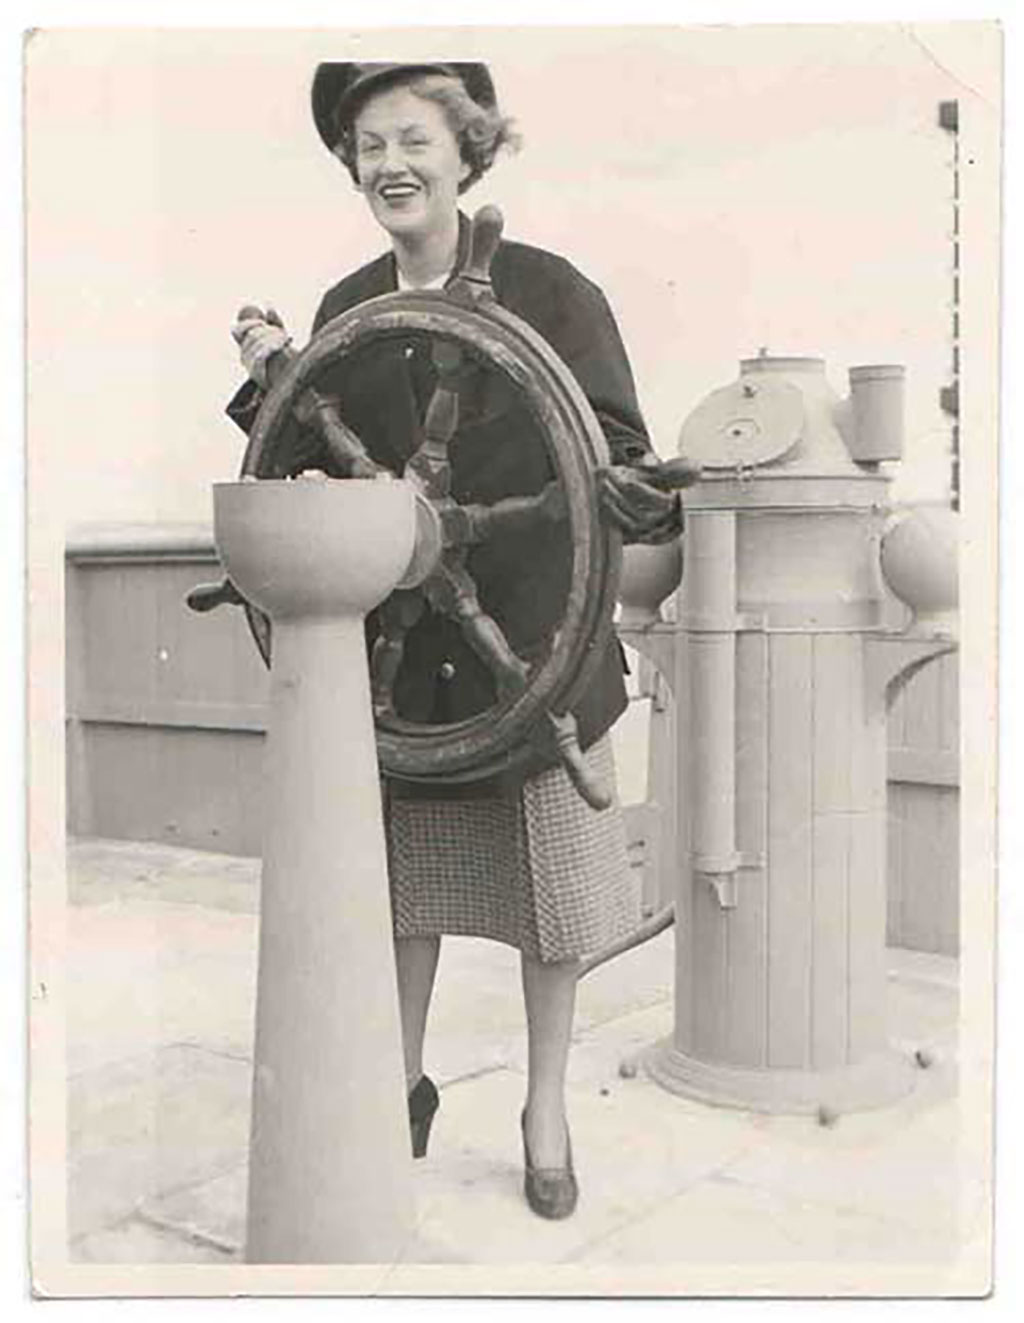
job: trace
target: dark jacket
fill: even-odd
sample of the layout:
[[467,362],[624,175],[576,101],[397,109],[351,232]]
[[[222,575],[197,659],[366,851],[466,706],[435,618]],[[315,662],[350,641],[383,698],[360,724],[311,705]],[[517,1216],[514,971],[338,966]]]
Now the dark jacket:
[[[562,258],[525,244],[501,241],[491,267],[496,300],[536,329],[570,368],[598,416],[615,464],[633,464],[650,450],[628,362],[612,313],[600,289]],[[507,496],[537,493],[555,474],[547,449],[523,400],[496,370],[472,371],[460,389],[459,428],[450,446],[453,496],[464,502],[490,503]],[[418,442],[418,432],[436,381],[427,338],[410,334],[360,348],[317,382],[320,389],[340,397],[343,415],[376,460],[399,472]],[[572,565],[567,523],[502,538],[471,549],[468,560],[484,608],[497,620],[514,650],[527,661],[542,654],[561,618]],[[396,709],[408,719],[439,724],[462,720],[495,703],[493,678],[451,620],[428,612],[410,632],[395,689]],[[626,707],[621,648],[612,637],[591,683],[575,710],[584,749],[606,731]],[[344,311],[397,288],[395,257],[389,252],[343,279],[324,296],[314,321],[313,333]],[[227,408],[230,415],[248,432],[263,395],[248,382]],[[460,216],[459,270],[468,247],[468,222]],[[554,763],[554,757],[539,756],[528,765],[531,772]],[[291,468],[310,463],[308,449]],[[372,615],[367,632],[376,632]]]

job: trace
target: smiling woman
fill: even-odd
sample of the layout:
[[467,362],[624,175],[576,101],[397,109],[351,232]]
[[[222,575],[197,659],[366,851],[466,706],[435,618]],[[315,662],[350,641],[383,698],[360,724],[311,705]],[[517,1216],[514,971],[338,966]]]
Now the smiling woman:
[[458,239],[456,197],[469,179],[471,168],[462,155],[441,106],[421,98],[411,87],[398,86],[379,93],[357,114],[351,136],[354,140],[354,163],[357,185],[366,198],[376,219],[391,236],[400,271],[412,284],[425,283],[452,268]]
[[[593,809],[580,799],[553,750],[539,753],[522,771],[466,786],[420,785],[385,778],[385,818],[413,1152],[422,1155],[439,1097],[423,1068],[424,1035],[442,933],[460,933],[506,942],[521,951],[529,1049],[527,1097],[522,1119],[526,1197],[534,1212],[550,1218],[570,1215],[578,1198],[565,1113],[565,1077],[580,960],[634,930],[640,916],[618,806]],[[390,251],[338,282],[321,301],[313,331],[366,301],[399,288],[436,286],[456,280],[469,258],[470,224],[458,207],[458,197],[490,168],[500,147],[515,141],[485,65],[325,64],[318,68],[311,95],[314,120],[324,143],[346,168],[390,242]],[[631,370],[611,311],[601,291],[563,258],[523,243],[499,242],[489,269],[496,299],[542,334],[575,375],[604,432],[613,463],[601,472],[604,513],[631,541],[674,538],[680,527],[679,499],[647,485],[643,472],[653,456],[637,403]],[[458,428],[450,447],[452,496],[486,506],[509,498],[536,497],[556,476],[538,422],[501,374],[471,362],[460,368]],[[563,618],[574,550],[565,523],[517,531],[471,549],[466,562],[484,610],[498,623],[520,667],[543,655]],[[438,383],[439,360],[421,336],[405,335],[354,354],[329,372],[325,387],[375,460],[400,473],[416,445]],[[405,720],[445,725],[476,715],[496,702],[495,679],[462,625],[433,602],[402,623],[403,644],[393,687],[395,714]],[[572,712],[591,771],[614,782],[609,729],[626,707],[621,651],[610,637],[595,660],[594,678]],[[228,410],[248,430],[261,403],[267,362],[290,338],[280,323],[248,311],[233,329],[250,379]],[[331,461],[297,436],[291,472],[315,462],[331,473]],[[387,603],[369,629],[387,634]]]
[[[317,72],[313,90],[314,117],[325,144],[344,162],[357,188],[365,194],[375,218],[392,237],[400,274],[408,285],[426,285],[452,269],[457,241],[456,199],[490,168],[501,146],[519,147],[509,119],[499,112],[491,76],[484,65],[419,66],[397,65],[348,66],[324,63]],[[351,67],[358,71],[350,77],[345,72]]]

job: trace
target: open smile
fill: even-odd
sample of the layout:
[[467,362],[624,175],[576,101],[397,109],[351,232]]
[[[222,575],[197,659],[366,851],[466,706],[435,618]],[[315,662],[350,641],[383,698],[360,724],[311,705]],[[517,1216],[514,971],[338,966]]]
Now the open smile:
[[419,186],[410,182],[395,182],[380,186],[377,191],[379,197],[389,204],[400,204],[417,195],[421,191]]

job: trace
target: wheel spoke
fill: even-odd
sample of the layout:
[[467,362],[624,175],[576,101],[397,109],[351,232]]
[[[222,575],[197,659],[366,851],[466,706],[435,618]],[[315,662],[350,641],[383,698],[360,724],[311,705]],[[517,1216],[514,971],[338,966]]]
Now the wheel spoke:
[[[344,422],[340,413],[338,399],[323,394],[313,387],[306,387],[292,404],[292,414],[301,426],[310,428],[320,441],[339,476],[361,478],[373,477],[384,470],[372,460],[359,437]],[[271,388],[283,377],[297,356],[296,350],[287,346],[271,356],[266,365],[267,383]],[[243,471],[257,473],[266,462],[261,453],[247,454],[248,465],[243,465]]]
[[439,570],[423,585],[432,605],[458,622],[466,639],[495,675],[500,695],[522,692],[529,677],[530,667],[515,654],[499,625],[481,606],[476,586],[459,553],[446,553]]
[[554,738],[558,755],[576,789],[589,806],[597,810],[608,808],[612,801],[611,791],[586,763],[579,742],[577,722],[572,713],[557,714],[549,711],[547,719]]
[[554,524],[564,521],[569,513],[564,488],[558,481],[551,481],[536,495],[508,497],[490,504],[453,505],[441,512],[446,544],[452,546],[477,544],[493,537],[529,531],[541,524]]
[[404,475],[417,484],[425,495],[436,501],[449,497],[451,480],[448,446],[458,427],[459,416],[458,375],[462,365],[462,352],[460,346],[444,341],[436,341],[432,349],[432,360],[438,375],[438,381],[425,415],[423,441],[407,462]]
[[468,259],[463,269],[447,292],[451,298],[467,306],[490,302],[494,299],[490,270],[501,236],[504,222],[500,211],[495,206],[485,205],[474,215],[471,231]]
[[380,631],[374,642],[370,662],[371,702],[377,720],[395,716],[394,695],[394,684],[403,660],[406,636],[423,613],[425,602],[422,593],[417,591],[395,591],[381,605],[378,612]]
[[294,411],[297,420],[304,425],[312,426],[319,434],[328,456],[342,476],[356,478],[371,478],[386,471],[373,461],[359,437],[345,424],[340,415],[338,401],[332,397],[324,396],[311,388],[306,390],[297,402]]

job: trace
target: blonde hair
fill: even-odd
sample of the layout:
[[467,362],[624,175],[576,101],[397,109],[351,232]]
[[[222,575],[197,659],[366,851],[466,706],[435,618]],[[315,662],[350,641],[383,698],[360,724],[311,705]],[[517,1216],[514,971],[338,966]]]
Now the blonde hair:
[[[421,98],[436,104],[442,109],[447,123],[457,141],[462,159],[470,168],[469,173],[459,186],[459,193],[464,192],[490,168],[502,147],[517,151],[522,141],[513,128],[513,121],[501,114],[497,107],[483,107],[469,95],[460,79],[447,74],[421,73],[401,81],[402,85]],[[359,184],[353,115],[340,124],[338,141],[334,149],[357,185]]]

